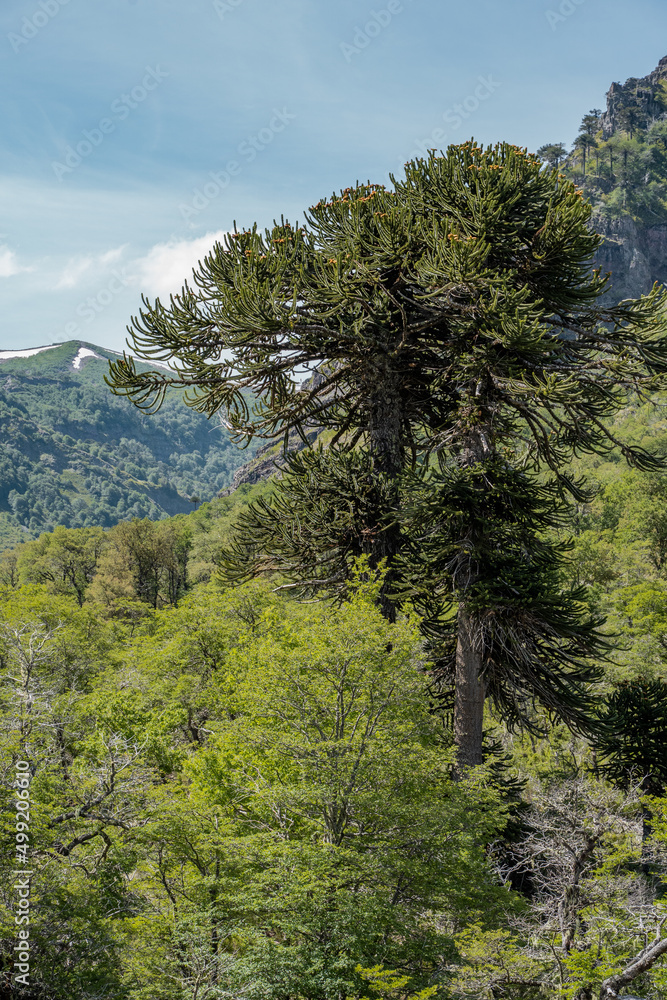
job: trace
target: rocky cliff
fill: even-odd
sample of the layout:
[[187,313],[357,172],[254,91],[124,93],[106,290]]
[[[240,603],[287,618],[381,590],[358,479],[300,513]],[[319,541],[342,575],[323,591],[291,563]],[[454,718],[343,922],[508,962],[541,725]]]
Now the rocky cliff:
[[[623,84],[613,82],[606,96],[606,110],[599,118],[600,131],[595,139],[593,152],[589,150],[589,162],[595,162],[598,168],[598,177],[584,176],[582,186],[594,205],[593,225],[606,240],[595,261],[604,270],[612,273],[612,284],[606,298],[610,302],[646,294],[655,282],[667,283],[667,225],[664,221],[667,189],[665,170],[665,123],[667,119],[667,55],[650,74],[641,78],[632,77]],[[608,196],[614,185],[623,191],[622,204],[629,206],[627,211],[619,210],[618,204],[610,210],[612,199]],[[647,203],[644,193],[653,189],[655,200],[644,213],[640,208]],[[601,160],[605,165],[611,156],[611,170],[605,177],[599,168]],[[576,153],[570,157],[574,178],[578,183]]]
[[606,111],[601,117],[602,132],[605,139],[611,136],[628,122],[628,111],[631,123],[634,118],[637,127],[641,127],[664,116],[665,112],[663,81],[667,81],[667,56],[661,59],[656,69],[643,78],[630,78],[623,84],[616,82],[612,84],[606,96]]
[[604,238],[604,243],[597,254],[596,263],[604,272],[612,272],[611,285],[605,297],[608,302],[629,298],[634,298],[649,292],[655,281],[667,284],[667,224],[648,226],[635,221],[630,217],[611,219],[596,215],[593,221],[595,228]]

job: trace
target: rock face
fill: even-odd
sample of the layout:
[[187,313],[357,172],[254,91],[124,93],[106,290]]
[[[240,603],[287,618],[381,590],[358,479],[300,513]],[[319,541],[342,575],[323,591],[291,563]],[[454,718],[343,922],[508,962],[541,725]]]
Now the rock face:
[[229,496],[244,484],[253,485],[274,476],[280,476],[284,461],[280,453],[269,444],[258,450],[257,454],[254,459],[237,469],[234,475],[231,485],[218,493],[219,497]]
[[[253,485],[272,477],[281,478],[285,462],[282,447],[274,444],[267,444],[259,449],[253,459],[239,468],[234,475],[231,485],[220,492],[218,496],[222,497],[230,495],[243,484]],[[302,450],[307,446],[295,432],[290,432],[288,452],[294,453]],[[307,444],[313,444],[318,436],[318,431],[312,430],[306,434]]]
[[612,220],[597,216],[593,220],[594,227],[605,239],[596,257],[596,264],[604,272],[612,272],[611,285],[603,300],[609,303],[628,298],[635,298],[650,291],[655,281],[667,284],[667,225],[645,226],[638,224],[628,217]]
[[600,117],[604,138],[607,139],[620,128],[623,112],[632,107],[640,120],[636,123],[644,125],[665,115],[665,105],[660,99],[662,89],[660,85],[663,80],[667,80],[667,55],[659,63],[655,70],[644,78],[629,78],[625,84],[613,83],[606,95],[607,111]]
[[[630,216],[614,219],[606,218],[596,211],[592,220],[593,226],[606,239],[596,258],[596,264],[605,272],[612,272],[612,283],[604,301],[611,303],[648,293],[655,282],[667,283],[667,224],[649,225],[634,221]],[[604,139],[608,139],[618,131],[631,132],[635,129],[646,129],[656,122],[667,118],[667,55],[651,73],[642,78],[630,78],[623,84],[613,82],[606,96],[606,110],[600,120]]]

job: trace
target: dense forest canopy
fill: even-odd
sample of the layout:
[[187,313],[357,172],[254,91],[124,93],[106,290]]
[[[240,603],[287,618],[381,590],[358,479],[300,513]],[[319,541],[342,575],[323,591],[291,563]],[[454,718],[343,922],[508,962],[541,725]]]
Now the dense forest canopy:
[[[216,560],[240,506],[268,484],[154,526],[153,549],[144,522],[103,533],[109,549],[88,560],[95,529],[63,529],[5,554],[2,561],[2,743],[6,879],[2,880],[7,964],[12,936],[12,763],[24,744],[33,756],[33,996],[164,999],[203,996],[406,998],[431,988],[444,998],[597,997],[602,982],[625,969],[658,932],[667,846],[664,783],[645,792],[635,759],[613,774],[603,770],[601,750],[556,724],[545,737],[510,736],[487,709],[485,765],[471,783],[452,782],[452,742],[446,719],[429,711],[428,669],[417,621],[386,622],[374,605],[378,585],[360,578],[351,601],[340,607],[301,604],[257,582],[223,589],[216,582]],[[665,475],[627,471],[618,452],[605,462],[585,460],[576,470],[601,486],[595,501],[573,507],[574,547],[568,572],[586,588],[590,607],[607,612],[617,648],[595,693],[604,706],[629,685],[667,683],[667,585],[660,551],[667,546],[663,509]],[[659,455],[667,446],[667,426],[660,410],[635,404],[614,428]],[[145,588],[144,578],[167,581],[158,534],[173,524],[169,544],[185,543],[185,582],[176,603]],[[632,983],[633,995],[658,999],[667,987],[660,962]],[[143,578],[131,549],[146,559]]]
[[[312,210],[336,252],[282,226],[265,237],[250,229],[210,258],[202,276],[228,298],[217,319],[238,339],[248,364],[237,383],[194,294],[186,288],[169,313],[157,302],[142,316],[154,336],[175,338],[198,408],[215,412],[222,400],[238,436],[302,434],[304,450],[287,457],[283,476],[205,503],[188,514],[78,518],[0,554],[0,745],[2,832],[0,991],[34,1000],[228,1000],[556,1000],[659,999],[667,990],[664,887],[667,880],[667,439],[663,294],[615,309],[597,306],[604,283],[587,265],[598,244],[577,186],[512,146],[487,150],[468,144],[409,169],[402,196],[371,187],[350,189]],[[444,696],[452,648],[458,669],[462,621],[472,639],[486,627],[478,759],[462,759],[456,702]],[[312,378],[291,382],[285,374],[295,362],[275,315],[307,299],[284,296],[284,275],[314,293],[301,331]],[[10,989],[16,941],[16,864],[30,861],[30,985]],[[113,368],[116,387],[150,403],[170,379],[127,362]],[[390,434],[392,407],[407,384],[410,394]],[[335,565],[322,587],[301,571]],[[452,208],[441,232],[432,191]],[[284,350],[280,371],[271,371],[272,336]],[[545,292],[555,273],[560,279],[544,314]],[[361,255],[359,268],[345,270],[351,250]],[[15,803],[30,800],[29,822]]]

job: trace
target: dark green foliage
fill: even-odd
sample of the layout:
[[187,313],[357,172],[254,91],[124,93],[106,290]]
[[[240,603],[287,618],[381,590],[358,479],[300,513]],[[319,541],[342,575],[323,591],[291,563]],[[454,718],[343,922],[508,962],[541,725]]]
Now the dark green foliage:
[[[588,229],[590,210],[576,189],[520,150],[505,144],[485,151],[469,143],[409,166],[394,192],[361,186],[317,205],[310,213],[308,230],[293,230],[284,223],[261,236],[256,230],[232,235],[206,258],[196,276],[198,291],[186,287],[169,310],[158,301],[135,320],[133,339],[139,357],[179,357],[180,375],[137,370],[131,357],[110,364],[113,390],[150,409],[159,405],[169,385],[188,388],[190,405],[212,414],[222,407],[239,437],[282,435],[289,426],[303,429],[311,423],[333,428],[348,448],[365,441],[379,471],[402,471],[405,449],[456,450],[467,427],[479,427],[493,407],[494,439],[515,438],[520,423],[536,456],[559,469],[573,452],[613,447],[600,420],[626,404],[632,390],[650,390],[667,370],[667,349],[659,315],[665,296],[657,290],[644,300],[605,310],[596,303],[606,283],[589,268],[601,239]],[[303,387],[297,373],[317,367],[318,375]],[[258,403],[250,411],[244,393],[252,385],[258,393]],[[625,449],[630,460],[652,463],[639,449]]]
[[303,596],[328,595],[345,596],[355,558],[371,554],[376,537],[395,528],[395,490],[390,478],[375,471],[370,457],[361,450],[346,451],[320,448],[288,456],[284,473],[272,494],[249,505],[239,515],[229,545],[220,553],[219,564],[225,579],[237,582],[264,573],[280,573],[292,582],[290,586]]
[[454,678],[457,637],[457,603],[464,599],[469,612],[477,618],[484,648],[482,676],[488,696],[507,725],[539,728],[533,708],[536,700],[576,729],[589,728],[596,704],[590,685],[601,678],[598,664],[612,647],[599,631],[602,619],[587,612],[585,589],[565,585],[564,564],[571,545],[557,540],[547,530],[564,524],[567,511],[554,484],[546,484],[497,460],[481,466],[463,467],[453,465],[442,472],[432,471],[426,479],[414,479],[404,510],[406,551],[401,558],[405,592],[424,616],[424,630],[436,660],[436,676],[440,696],[448,702]]
[[107,356],[97,347],[100,358],[87,358],[79,371],[71,367],[79,346],[78,341],[33,356],[0,362],[0,518],[9,542],[61,525],[69,527],[108,526],[133,517],[157,519],[191,509],[190,497],[193,493],[208,500],[231,481],[234,470],[249,457],[233,446],[225,429],[192,412],[172,394],[157,417],[147,417],[112,397],[102,379]]
[[551,144],[546,144],[540,147],[537,151],[537,156],[547,163],[552,168],[558,167],[559,163],[567,156],[567,150],[563,143],[555,143]]
[[[655,388],[667,372],[667,339],[663,312],[666,296],[656,288],[648,297],[607,310],[598,303],[606,282],[589,266],[600,239],[589,229],[590,209],[576,189],[519,151],[502,149],[503,156],[476,150],[411,166],[401,191],[422,207],[433,233],[431,253],[440,252],[442,280],[456,278],[464,284],[442,306],[440,321],[448,326],[447,365],[442,387],[456,396],[456,411],[437,444],[461,456],[475,441],[479,457],[507,448],[520,452],[523,441],[530,456],[555,471],[564,487],[577,491],[566,471],[573,454],[610,451],[615,443],[602,421],[628,403],[634,391]],[[458,214],[462,248],[457,273],[442,247],[446,233],[437,233],[438,219]],[[649,467],[660,464],[640,448],[620,445],[629,461]],[[467,180],[464,170],[473,170],[475,180]]]
[[[133,341],[138,357],[178,358],[181,374],[139,371],[131,358],[111,363],[111,386],[141,406],[155,409],[169,385],[186,387],[191,405],[212,414],[221,408],[240,437],[283,435],[287,427],[304,428],[309,422],[372,438],[381,409],[394,411],[391,429],[399,448],[444,446],[431,440],[460,411],[468,382],[491,371],[506,381],[507,403],[517,417],[525,417],[526,394],[545,394],[547,373],[561,376],[557,402],[577,407],[570,415],[588,417],[581,443],[597,443],[601,434],[594,419],[611,405],[618,404],[628,380],[636,387],[638,372],[632,363],[664,369],[667,352],[663,344],[653,343],[660,295],[616,311],[595,308],[605,280],[591,274],[588,265],[601,239],[587,228],[590,211],[573,185],[560,183],[557,174],[540,169],[540,162],[508,144],[485,150],[469,143],[409,165],[395,192],[360,186],[320,203],[308,215],[308,228],[293,230],[286,222],[261,235],[255,229],[227,237],[224,245],[217,245],[196,274],[196,290],[186,286],[170,308],[157,301],[134,320]],[[544,449],[548,422],[541,420],[532,429],[536,447]],[[317,376],[303,388],[296,373],[317,368]],[[588,398],[579,404],[570,379],[577,377]],[[252,385],[260,400],[251,411],[243,394]],[[401,459],[388,445],[384,461]],[[584,366],[594,350],[596,367]],[[614,383],[620,399],[608,398]],[[431,432],[424,441],[420,436],[422,427]],[[571,366],[581,358],[576,377]],[[578,336],[563,338],[561,329]],[[600,323],[613,324],[605,334]]]
[[601,714],[602,729],[595,739],[594,744],[598,753],[598,763],[602,771],[623,788],[637,783],[647,795],[663,796],[667,787],[667,682],[638,679],[624,683],[610,695]]

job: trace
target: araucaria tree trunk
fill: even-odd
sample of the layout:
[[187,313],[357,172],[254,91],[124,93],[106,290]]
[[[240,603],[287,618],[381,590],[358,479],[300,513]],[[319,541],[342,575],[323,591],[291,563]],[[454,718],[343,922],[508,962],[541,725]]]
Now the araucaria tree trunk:
[[482,677],[483,665],[483,641],[478,623],[467,611],[465,603],[460,603],[458,610],[458,630],[456,650],[455,679],[454,732],[457,751],[457,770],[460,777],[465,769],[483,763],[482,747],[485,689]]
[[[474,505],[468,512],[469,520],[460,543],[460,554],[453,582],[458,598],[454,696],[454,734],[457,753],[457,772],[460,777],[467,768],[483,763],[483,727],[485,698],[484,667],[484,639],[479,616],[470,606],[481,576],[479,562],[480,551],[490,546],[479,538],[480,533]],[[492,446],[492,427],[488,412],[481,425],[471,427],[463,436],[458,462],[462,470],[472,474],[477,484],[484,492],[487,484],[483,469],[487,463],[491,467],[496,459]],[[470,387],[470,400],[465,410],[469,418],[483,411],[475,406],[475,398],[482,389],[481,383]],[[464,525],[467,518],[464,511]]]

